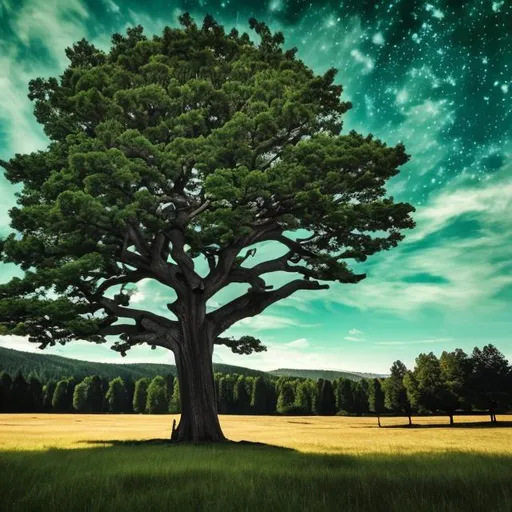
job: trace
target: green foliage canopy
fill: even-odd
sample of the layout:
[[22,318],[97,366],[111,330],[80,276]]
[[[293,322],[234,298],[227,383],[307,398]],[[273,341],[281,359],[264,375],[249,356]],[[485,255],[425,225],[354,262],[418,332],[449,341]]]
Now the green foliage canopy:
[[[244,317],[256,315],[270,305],[298,291],[328,288],[325,282],[356,283],[366,276],[352,272],[348,263],[394,247],[403,237],[401,230],[413,227],[412,207],[386,196],[386,183],[408,159],[402,144],[390,148],[376,138],[351,132],[341,136],[342,116],[351,105],[339,99],[343,88],[335,83],[335,69],[318,76],[295,56],[296,50],[283,50],[284,37],[253,19],[249,23],[260,39],[257,43],[234,29],[228,33],[209,15],[199,27],[188,14],[181,16],[181,28],[165,28],[162,34],[147,39],[140,26],[128,29],[126,35],[114,34],[110,51],[102,52],[84,39],[65,51],[70,63],[59,78],[31,80],[29,90],[36,118],[51,141],[47,149],[0,162],[10,183],[22,184],[17,206],[10,211],[14,233],[0,242],[0,261],[18,264],[26,274],[0,286],[0,321],[3,332],[27,336],[42,347],[79,338],[101,343],[111,334],[120,338],[113,348],[124,354],[133,344],[146,343],[174,350],[184,337],[183,325],[194,293],[201,296],[202,319],[213,342],[228,345],[234,352],[247,353],[265,348],[249,335],[238,341],[220,337],[225,330]],[[176,300],[166,305],[179,321],[129,306],[134,285],[145,278],[155,280],[176,290]],[[265,240],[280,243],[288,250],[283,256],[250,267],[243,264],[254,252],[253,246]],[[230,283],[247,283],[247,293],[206,315],[206,301]],[[267,285],[263,275],[280,271],[299,277],[277,289]],[[206,277],[199,275],[193,261],[201,256],[211,271]],[[309,233],[304,239],[291,235],[300,228]]]

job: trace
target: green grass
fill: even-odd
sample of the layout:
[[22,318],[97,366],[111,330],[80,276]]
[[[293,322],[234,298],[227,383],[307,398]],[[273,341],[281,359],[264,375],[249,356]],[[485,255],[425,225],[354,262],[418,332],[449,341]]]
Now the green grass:
[[438,452],[407,454],[325,455],[303,453],[285,448],[240,444],[210,446],[122,445],[76,449],[54,449],[47,451],[6,451],[0,453],[0,509],[5,512],[18,511],[86,512],[184,511],[234,512],[251,511],[379,511],[388,512],[411,511],[465,511],[510,512],[512,508],[512,456],[452,452]]

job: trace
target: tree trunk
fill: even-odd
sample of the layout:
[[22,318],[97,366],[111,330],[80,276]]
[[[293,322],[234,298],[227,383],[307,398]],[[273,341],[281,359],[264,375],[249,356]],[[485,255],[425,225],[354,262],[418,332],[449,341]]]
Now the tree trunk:
[[450,414],[449,417],[450,422],[450,426],[452,426],[454,424],[453,415],[454,414]]
[[378,423],[378,427],[380,428],[381,426],[380,415],[377,415]]
[[172,440],[179,442],[217,442],[225,440],[219,421],[217,407],[212,360],[213,348],[213,342],[201,321],[192,312],[186,324],[182,323],[183,333],[183,339],[175,351],[175,357],[180,389],[181,415],[178,427],[173,431]]
[[412,420],[411,415],[408,415],[409,426],[412,426]]

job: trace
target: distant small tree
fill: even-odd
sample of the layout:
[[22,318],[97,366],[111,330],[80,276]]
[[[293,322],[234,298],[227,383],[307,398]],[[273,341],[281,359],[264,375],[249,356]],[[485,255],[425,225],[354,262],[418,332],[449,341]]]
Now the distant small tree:
[[251,398],[248,389],[245,376],[241,375],[237,377],[233,391],[233,400],[235,404],[236,412],[239,414],[245,414],[249,412]]
[[417,383],[418,397],[418,404],[421,409],[434,413],[440,409],[441,405],[441,395],[443,391],[443,385],[441,375],[441,369],[438,358],[431,352],[427,354],[419,354],[416,360],[416,365],[413,373]]
[[53,410],[52,402],[54,394],[56,387],[56,383],[53,381],[48,381],[43,387],[43,412],[49,412]]
[[18,372],[14,379],[12,383],[11,392],[11,404],[13,412],[27,412],[29,403],[28,390],[28,385],[26,381],[21,372]]
[[68,379],[61,379],[57,384],[55,388],[52,400],[52,409],[56,412],[69,412],[71,408],[71,405],[68,399]]
[[43,399],[42,392],[42,384],[38,377],[34,375],[30,375],[28,381],[28,388],[27,393],[28,397],[28,405],[27,410],[30,412],[41,412]]
[[5,372],[0,372],[0,412],[11,412],[11,395],[12,379],[9,374]]
[[90,411],[93,413],[101,413],[106,409],[105,405],[105,396],[108,389],[108,384],[104,387],[103,381],[98,375],[94,375],[90,377],[90,381],[88,391],[88,400],[90,407]]
[[480,349],[476,346],[472,353],[471,358],[472,372],[469,381],[469,387],[474,405],[479,408],[488,408],[491,420],[491,422],[496,422],[496,410],[499,405],[506,406],[510,398],[506,392],[509,382],[511,370],[508,362],[502,353],[494,345],[490,344]]
[[324,379],[319,379],[317,386],[318,386],[319,397],[318,408],[318,415],[334,415],[336,412],[336,402],[333,387],[331,381]]
[[134,412],[133,409],[133,399],[135,387],[135,383],[132,377],[128,377],[124,379],[127,397],[125,409],[123,412],[130,414]]
[[74,389],[75,387],[78,383],[75,377],[68,377],[66,390],[67,396],[66,398],[68,406],[68,412],[72,412],[73,408],[73,401]]
[[306,381],[301,382],[297,385],[295,399],[295,406],[304,414],[308,415],[312,413],[312,403],[311,388],[310,384]]
[[166,393],[168,398],[171,399],[172,395],[173,395],[174,387],[175,376],[173,374],[169,373],[164,376],[164,377],[166,384]]
[[155,376],[151,381],[148,387],[147,394],[146,411],[150,414],[164,414],[169,412],[169,406],[167,394],[167,388],[165,379],[161,376]]
[[407,397],[407,392],[403,382],[404,377],[407,371],[406,366],[399,360],[393,363],[390,370],[390,376],[383,381],[382,385],[385,396],[385,404],[386,408],[395,413],[408,415],[409,425],[412,425],[412,410],[411,405]]
[[410,410],[415,411],[421,410],[421,395],[419,389],[418,383],[415,376],[413,372],[409,370],[405,372],[402,382],[405,389],[406,395],[406,399]]
[[141,414],[146,412],[147,399],[148,389],[150,382],[150,378],[140,378],[135,383],[135,388],[133,398],[133,411],[136,413]]
[[335,394],[336,398],[336,407],[338,411],[344,411],[350,413],[354,412],[354,382],[349,379],[341,377],[336,382],[336,390]]
[[259,376],[254,379],[252,388],[251,399],[251,410],[256,414],[263,414],[267,413],[267,395],[268,391],[267,386],[263,377]]
[[439,359],[440,369],[440,375],[442,383],[441,405],[441,409],[448,413],[450,420],[450,424],[453,424],[453,414],[458,408],[469,409],[468,391],[468,387],[471,369],[471,364],[466,354],[461,349],[457,349],[453,352],[449,352],[443,351]]
[[294,404],[295,399],[293,386],[291,382],[287,381],[282,383],[280,392],[278,397],[277,404],[277,413],[285,414]]
[[368,406],[368,389],[366,383],[364,379],[360,381],[352,381],[353,405],[353,412],[360,415],[369,411]]
[[377,417],[378,422],[378,426],[381,427],[380,417],[384,409],[384,393],[382,389],[380,380],[376,378],[369,380],[368,395],[369,410],[374,413]]
[[105,397],[107,406],[110,413],[120,413],[124,412],[126,408],[126,404],[128,397],[124,381],[120,376],[110,381],[108,390]]
[[218,411],[219,413],[224,414],[231,414],[235,412],[234,395],[235,377],[229,374],[225,374],[219,381]]
[[173,393],[169,405],[169,412],[172,414],[177,414],[181,413],[181,402],[180,387],[178,378],[175,378],[173,386]]
[[88,384],[86,380],[85,380],[75,386],[73,396],[73,409],[80,413],[85,413],[89,412],[88,393]]

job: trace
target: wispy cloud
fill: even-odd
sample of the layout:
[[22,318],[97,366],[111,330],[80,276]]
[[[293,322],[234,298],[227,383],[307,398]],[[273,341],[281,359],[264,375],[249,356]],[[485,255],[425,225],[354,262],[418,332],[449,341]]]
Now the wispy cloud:
[[306,348],[310,345],[309,344],[308,340],[305,338],[299,338],[299,339],[286,343],[285,346],[295,348]]
[[373,344],[380,345],[405,345],[428,344],[437,344],[448,343],[454,341],[453,338],[448,337],[444,338],[434,338],[417,340],[403,341],[378,341]]

